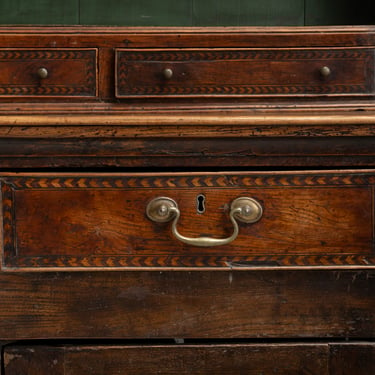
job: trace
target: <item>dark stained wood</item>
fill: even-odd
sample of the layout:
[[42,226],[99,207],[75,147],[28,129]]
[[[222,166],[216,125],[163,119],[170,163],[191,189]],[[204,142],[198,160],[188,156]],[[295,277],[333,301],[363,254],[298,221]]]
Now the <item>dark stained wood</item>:
[[[225,267],[234,262],[270,263],[280,266],[296,266],[375,265],[373,229],[373,190],[375,182],[375,173],[314,173],[294,173],[192,174],[84,175],[10,175],[3,179],[4,268],[67,267]],[[181,212],[177,227],[180,233],[191,238],[201,237],[228,238],[234,230],[229,215],[231,202],[242,195],[256,199],[264,209],[262,220],[253,224],[240,223],[240,232],[237,238],[229,245],[205,248],[183,244],[172,235],[170,223],[154,223],[146,217],[146,205],[156,197],[168,197],[176,201]],[[198,212],[197,197],[203,193],[205,199],[205,212]]]
[[[335,95],[346,96],[363,94],[373,95],[374,84],[373,67],[373,51],[369,49],[273,49],[262,50],[258,49],[225,50],[221,49],[179,50],[170,49],[164,50],[118,49],[116,53],[116,94],[117,98],[138,97],[180,96],[193,97],[224,97],[281,96],[285,95],[298,97],[311,95],[320,96]],[[326,78],[319,72],[322,67],[329,67],[331,73]],[[166,79],[163,74],[164,69],[170,69],[173,74],[170,79]]]
[[[81,374],[126,373],[170,373],[263,373],[359,375],[374,373],[375,302],[374,203],[375,179],[374,26],[245,28],[12,27],[0,26],[0,160],[1,200],[0,341],[13,341],[5,346],[5,375]],[[240,236],[229,246],[202,249],[178,243],[171,234],[170,224],[154,224],[145,215],[146,204],[157,196],[169,196],[177,201],[182,212],[178,227],[185,236],[227,237],[233,229],[228,219],[228,206],[234,198],[248,195],[260,201],[265,215],[257,224],[240,224]],[[155,346],[153,339],[187,338],[206,345]],[[42,82],[36,81],[33,72],[43,63],[52,74]],[[161,84],[159,70],[169,64],[175,71],[174,78]],[[205,194],[206,212],[197,214],[197,195]],[[332,74],[324,79],[317,74],[322,64],[330,66]],[[148,346],[131,345],[127,339],[146,339]],[[90,55],[87,60],[75,58],[81,53]],[[128,68],[140,70],[129,75]],[[116,76],[116,50],[119,56]]]
[[99,375],[103,374],[114,375],[123,372],[130,375],[153,373],[160,371],[164,374],[249,374],[276,374],[353,375],[366,375],[374,373],[375,367],[375,347],[373,343],[357,342],[352,344],[327,343],[313,344],[296,343],[282,344],[233,344],[199,345],[152,345],[136,346],[132,345],[84,346],[8,346],[4,351],[5,375],[46,375],[52,373],[58,375],[75,375],[84,374]]
[[5,340],[49,338],[191,338],[325,338],[329,337],[370,338],[375,337],[374,281],[375,275],[374,270],[321,271],[262,271],[237,269],[230,271],[187,272],[183,271],[157,272],[124,272],[118,271],[58,273],[0,273],[0,337]]
[[[375,165],[375,136],[362,137],[348,136],[337,137],[309,136],[311,131],[335,133],[339,130],[310,129],[304,127],[275,130],[278,136],[266,138],[250,135],[258,132],[256,127],[251,130],[247,126],[235,127],[220,126],[217,134],[213,132],[217,128],[205,129],[200,126],[177,128],[150,126],[145,125],[138,128],[130,127],[124,129],[104,126],[86,128],[68,127],[38,128],[20,127],[7,127],[8,135],[0,140],[0,163],[3,168],[20,168],[98,167],[163,168],[207,169],[214,168],[237,169],[241,167],[277,167],[285,169],[292,167],[314,167],[318,169],[324,167],[335,167],[348,168]],[[289,131],[294,132],[292,137],[281,137],[280,133]],[[266,134],[273,133],[272,125],[262,130]],[[374,127],[370,126],[362,132],[373,132]],[[126,136],[128,128],[130,135]],[[197,134],[192,134],[195,129]]]
[[330,355],[331,359],[330,368],[331,374],[340,375],[366,375],[375,373],[375,342],[369,342],[367,343],[353,343],[332,345],[330,349],[331,353]]
[[[302,28],[288,27],[227,27],[113,27],[87,26],[70,26],[66,27],[52,26],[28,26],[0,26],[0,45],[12,44],[13,47],[60,47],[90,47],[94,44],[100,47],[107,47],[111,44],[116,47],[145,48],[152,46],[152,48],[207,47],[264,47],[293,47],[297,46],[306,47],[337,46],[345,47],[362,45],[367,46],[373,46],[375,38],[375,26],[355,26],[326,27],[306,27]],[[26,35],[36,37],[27,39]],[[202,39],[202,33],[206,34]]]
[[[15,50],[0,48],[0,68],[2,72],[0,79],[0,96],[41,96],[45,97],[54,96],[96,96],[97,92],[97,53],[96,49],[88,49],[84,50],[80,49],[73,50],[61,49],[48,49],[43,50],[37,49],[19,49]],[[40,68],[46,69],[48,73],[47,77],[41,78],[37,75]]]
[[[99,84],[99,98],[114,99],[114,82],[113,82],[115,49],[129,50],[147,48],[171,49],[182,48],[188,49],[205,48],[247,49],[252,48],[271,49],[285,48],[285,54],[296,53],[296,48],[314,48],[315,54],[331,51],[325,58],[315,56],[313,60],[308,58],[303,62],[297,59],[285,61],[285,55],[276,66],[266,59],[261,65],[269,64],[272,81],[284,76],[282,81],[290,84],[278,84],[273,94],[321,94],[334,93],[340,96],[362,93],[367,95],[373,92],[372,66],[371,62],[372,54],[365,54],[366,48],[357,51],[357,57],[344,58],[345,47],[373,47],[375,38],[374,27],[311,27],[300,29],[289,27],[276,27],[268,29],[257,27],[206,28],[198,27],[173,28],[153,27],[144,28],[130,27],[37,27],[19,27],[1,26],[0,31],[0,44],[1,48],[24,49],[36,48],[41,49],[69,49],[98,48],[100,57]],[[332,74],[328,80],[321,80],[317,72],[323,62],[331,64]],[[207,81],[208,75],[212,75],[212,68],[208,68],[203,60],[189,65],[189,70],[192,65],[204,67],[199,74],[201,79]],[[264,73],[258,72],[250,77],[258,82],[262,76],[265,80]],[[268,89],[256,84],[257,90],[265,92],[271,87],[268,81]],[[343,48],[340,56],[331,52],[338,47]],[[215,75],[226,74],[226,69],[218,69]],[[253,68],[260,64],[250,60]],[[252,94],[248,92],[245,96],[256,96],[255,90]],[[238,62],[233,62],[236,74]],[[226,80],[234,82],[233,75]],[[310,73],[306,66],[312,67]],[[248,70],[242,69],[242,75]],[[110,81],[112,90],[108,90]],[[70,69],[72,75],[75,69]],[[364,71],[368,72],[364,78]],[[226,64],[223,60],[220,65]]]
[[5,352],[5,375],[48,375],[52,372],[56,375],[78,375],[82,374],[99,375],[112,375],[123,373],[130,375],[139,375],[161,373],[166,375],[179,374],[185,375],[189,374],[206,375],[232,374],[267,375],[275,374],[294,375],[301,374],[330,375],[328,368],[328,344],[285,344],[257,345],[230,345],[130,346],[88,346],[76,347],[72,346],[58,347],[32,346],[8,347]]

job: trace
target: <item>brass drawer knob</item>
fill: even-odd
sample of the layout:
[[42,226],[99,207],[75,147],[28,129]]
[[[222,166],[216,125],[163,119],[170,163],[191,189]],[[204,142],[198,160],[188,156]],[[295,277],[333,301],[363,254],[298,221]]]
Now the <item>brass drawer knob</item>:
[[328,77],[331,73],[331,69],[327,66],[324,66],[320,68],[320,74],[324,77]]
[[167,222],[173,220],[172,225],[172,232],[176,239],[186,244],[194,246],[205,247],[218,246],[228,244],[237,238],[239,231],[237,220],[246,223],[255,223],[262,217],[263,211],[262,207],[259,202],[252,198],[244,197],[237,198],[232,202],[229,216],[233,226],[233,232],[231,236],[226,238],[220,239],[208,237],[199,237],[193,238],[184,236],[180,234],[177,228],[177,224],[180,216],[180,211],[177,204],[173,199],[166,197],[157,197],[149,203],[146,209],[146,213],[149,219],[155,222]]
[[163,70],[163,76],[166,80],[170,80],[173,76],[173,70],[169,68],[167,68]]
[[43,67],[42,67],[37,70],[37,74],[40,79],[44,79],[48,77],[48,73],[49,74],[47,69]]

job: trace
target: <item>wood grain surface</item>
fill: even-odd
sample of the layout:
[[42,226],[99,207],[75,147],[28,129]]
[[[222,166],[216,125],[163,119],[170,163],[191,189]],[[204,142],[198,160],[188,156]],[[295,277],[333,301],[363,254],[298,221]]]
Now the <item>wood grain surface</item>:
[[[2,179],[3,187],[4,269],[50,267],[64,268],[81,267],[227,267],[234,263],[256,264],[271,263],[277,266],[368,266],[374,264],[373,236],[373,186],[375,178],[371,172],[345,173],[311,173],[178,174],[80,175],[10,175]],[[181,213],[177,226],[179,232],[191,238],[201,237],[228,238],[234,230],[229,215],[231,201],[244,196],[252,198],[259,202],[264,212],[260,221],[253,224],[240,223],[240,234],[231,244],[214,247],[200,247],[183,244],[172,235],[170,223],[155,223],[146,216],[146,208],[149,202],[158,197],[168,197],[176,201]],[[200,195],[204,197],[204,211],[199,213],[197,200]]]
[[[297,96],[358,95],[362,94],[373,95],[373,51],[369,49],[273,49],[263,50],[258,49],[180,50],[169,49],[163,50],[146,50],[120,49],[116,51],[116,96],[120,98],[143,96],[148,97],[168,96],[203,97],[227,97],[232,96],[245,97],[268,96]],[[319,70],[324,67],[328,67],[331,73],[325,78]],[[167,80],[163,75],[164,68],[171,70],[172,76]]]
[[259,338],[369,338],[375,338],[374,292],[375,272],[369,270],[325,271],[319,270],[301,271],[263,271],[237,270],[228,271],[180,272],[176,271],[164,272],[118,272],[8,273],[0,273],[0,336],[1,340],[91,338],[101,339],[110,338],[124,339],[137,338],[147,339],[156,338],[240,338],[244,339]]
[[[0,113],[1,222],[0,329],[5,375],[117,373],[119,368],[132,374],[164,372],[158,359],[163,358],[165,374],[186,373],[256,373],[369,375],[374,373],[375,302],[374,243],[375,128],[373,47],[375,40],[375,26],[317,27],[225,27],[52,27],[0,26],[0,64],[3,69]],[[163,194],[176,200],[182,212],[178,227],[185,236],[229,237],[233,229],[227,216],[231,200],[247,195],[258,200],[265,211],[262,219],[253,225],[240,224],[240,233],[233,245],[204,250],[177,243],[168,224],[152,223],[144,214],[148,201]],[[225,2],[215,2],[215,20],[208,19],[211,1],[156,2],[148,9],[159,13],[160,17],[142,12],[143,0],[131,3],[110,1],[86,14],[88,23],[95,20],[95,11],[106,24],[108,14],[137,23],[165,22],[170,15],[178,23],[196,7],[194,22],[243,22],[234,12],[224,19]],[[128,58],[142,51],[140,60],[135,59],[137,70],[149,58],[148,73],[131,78],[138,89],[145,83],[160,91],[155,73],[172,59],[167,53],[173,49],[176,92],[208,87],[207,96],[151,98],[116,98],[116,83],[126,87],[126,72],[116,76],[116,49]],[[260,17],[242,1],[240,9],[252,14],[251,23],[269,16],[283,23],[285,6],[295,1],[277,3],[272,0],[257,4]],[[336,16],[319,18],[322,23],[347,20],[349,1],[329,3],[306,1],[306,7],[329,10]],[[48,0],[39,21],[57,16],[60,22],[70,22],[72,1],[50,9]],[[43,63],[51,71],[50,81],[61,93],[54,96],[28,72]],[[282,95],[241,94],[243,81],[233,71],[263,91],[275,84]],[[25,10],[25,15],[9,12],[9,18],[30,19],[35,0],[21,7],[19,2],[3,1],[0,10],[14,6]],[[321,68],[321,62],[331,67],[330,83],[315,75],[310,80],[308,70]],[[89,65],[74,60],[79,51],[90,51]],[[185,339],[197,345],[162,345],[174,338]],[[204,194],[206,211],[197,213],[197,197]],[[213,94],[227,90],[226,83],[233,87],[226,98]],[[301,8],[296,6],[292,19],[301,21]],[[24,90],[29,97],[11,94],[13,89]],[[367,0],[359,9],[371,16]],[[88,88],[89,96],[77,95],[82,86]],[[358,17],[351,5],[352,20],[369,18]],[[221,51],[236,51],[228,59]],[[277,49],[277,54],[265,59],[264,55]],[[278,15],[268,13],[270,2]],[[116,4],[120,7],[115,15],[110,8]],[[299,81],[303,90],[294,97]],[[166,13],[161,12],[167,3],[172,8]],[[201,56],[190,51],[210,51]],[[193,74],[184,82],[182,73]],[[258,51],[244,57],[242,51]],[[67,90],[67,78],[74,82]],[[71,89],[76,96],[64,96]],[[155,60],[155,50],[162,58]]]
[[46,375],[52,372],[57,375],[78,375],[83,374],[100,375],[104,374],[113,375],[123,372],[130,375],[138,375],[147,373],[180,374],[260,374],[269,375],[274,374],[349,375],[366,375],[374,373],[375,353],[374,343],[358,342],[350,344],[331,343],[247,344],[176,345],[139,345],[75,346],[71,345],[59,346],[8,346],[4,351],[5,369],[4,375]]
[[291,375],[304,374],[329,375],[328,362],[328,345],[324,344],[276,344],[272,345],[238,345],[146,346],[106,346],[76,347],[72,346],[60,347],[11,347],[7,348],[4,355],[5,365],[5,375],[49,375],[52,370],[54,375],[78,375],[82,374],[99,375],[112,375],[123,373],[130,375],[139,375],[148,373],[156,373],[168,375],[177,374],[217,375],[226,374],[238,375],[243,374],[256,375],[260,373],[266,375],[276,374]]
[[331,368],[332,374],[349,375],[365,375],[375,373],[375,346],[374,342],[362,343],[353,343],[337,345],[331,347]]
[[[0,96],[41,96],[45,97],[54,96],[96,96],[97,92],[97,49],[76,50],[58,49],[41,50],[39,49],[19,49],[15,50],[0,48],[0,68],[2,72],[0,80]],[[47,77],[41,79],[38,75],[38,71],[41,67],[47,70]]]

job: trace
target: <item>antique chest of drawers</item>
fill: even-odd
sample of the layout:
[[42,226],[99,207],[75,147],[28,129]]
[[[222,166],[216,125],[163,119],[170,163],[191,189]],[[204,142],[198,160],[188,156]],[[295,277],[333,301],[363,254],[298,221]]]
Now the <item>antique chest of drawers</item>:
[[1,215],[0,328],[2,375],[157,374],[375,374],[375,232],[374,228],[375,150],[375,27],[307,28],[223,28],[1,27],[0,32],[0,146]]

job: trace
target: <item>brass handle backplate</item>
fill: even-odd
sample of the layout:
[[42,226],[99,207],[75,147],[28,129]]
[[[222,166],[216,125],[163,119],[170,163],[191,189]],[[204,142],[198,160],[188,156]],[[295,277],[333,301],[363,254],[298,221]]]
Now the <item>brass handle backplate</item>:
[[172,234],[180,241],[191,246],[207,247],[224,245],[228,244],[237,238],[239,231],[237,220],[246,223],[255,223],[262,217],[263,211],[262,207],[259,202],[252,198],[244,197],[237,198],[232,202],[229,217],[233,225],[233,230],[232,235],[226,238],[220,239],[208,237],[198,237],[194,238],[181,235],[177,228],[177,224],[180,217],[180,211],[177,204],[173,199],[166,197],[157,197],[148,204],[146,210],[147,215],[150,220],[161,223],[173,220],[172,225]]

